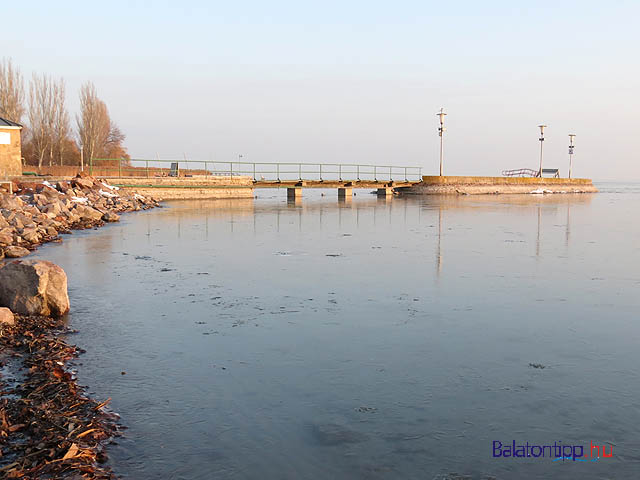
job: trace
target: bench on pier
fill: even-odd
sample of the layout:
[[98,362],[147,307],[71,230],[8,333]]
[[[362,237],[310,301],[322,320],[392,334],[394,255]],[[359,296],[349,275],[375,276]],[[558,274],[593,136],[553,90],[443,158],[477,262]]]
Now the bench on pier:
[[545,175],[554,178],[558,178],[560,177],[559,173],[559,169],[544,169],[543,167],[542,172],[542,176],[544,177]]

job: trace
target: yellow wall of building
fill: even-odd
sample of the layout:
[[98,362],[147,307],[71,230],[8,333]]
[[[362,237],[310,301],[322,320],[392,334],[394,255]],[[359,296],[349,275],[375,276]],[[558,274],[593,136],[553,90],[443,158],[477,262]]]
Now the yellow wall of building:
[[[4,178],[14,176],[18,176],[22,174],[21,145],[21,130],[17,128],[12,128],[0,127],[0,178]],[[6,137],[6,134],[9,134],[9,145],[2,143],[2,139]]]

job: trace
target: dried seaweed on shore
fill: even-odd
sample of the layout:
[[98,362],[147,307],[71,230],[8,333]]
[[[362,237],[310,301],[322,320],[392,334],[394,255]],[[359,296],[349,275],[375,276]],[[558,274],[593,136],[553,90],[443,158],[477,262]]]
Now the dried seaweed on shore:
[[63,321],[42,317],[16,317],[16,325],[0,327],[0,351],[21,363],[25,377],[14,385],[3,385],[0,394],[0,478],[41,479],[109,479],[116,478],[109,468],[101,464],[107,459],[103,448],[108,440],[118,434],[117,416],[102,410],[109,400],[99,403],[85,396],[82,387],[78,386],[72,372],[65,368],[66,362],[78,355],[81,350],[64,342],[59,334],[67,332]]

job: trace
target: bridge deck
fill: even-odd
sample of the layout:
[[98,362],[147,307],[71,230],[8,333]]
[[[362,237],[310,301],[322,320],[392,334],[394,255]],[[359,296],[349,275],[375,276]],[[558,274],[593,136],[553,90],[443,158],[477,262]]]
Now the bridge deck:
[[374,181],[370,180],[352,181],[325,180],[321,181],[314,180],[301,181],[303,182],[293,180],[289,181],[263,181],[253,181],[253,188],[344,188],[376,188],[392,187],[396,188],[403,187],[409,187],[420,182],[416,181],[404,181],[400,182],[396,181],[391,182],[387,181]]

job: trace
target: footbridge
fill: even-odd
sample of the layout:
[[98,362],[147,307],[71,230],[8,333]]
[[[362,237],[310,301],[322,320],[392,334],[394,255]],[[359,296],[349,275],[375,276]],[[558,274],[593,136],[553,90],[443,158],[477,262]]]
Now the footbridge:
[[[112,183],[121,187],[148,191],[153,195],[153,189],[162,190],[162,198],[191,198],[244,197],[253,196],[253,188],[287,188],[288,198],[301,197],[303,188],[336,188],[339,197],[350,197],[354,188],[376,189],[379,195],[391,195],[394,188],[407,187],[420,182],[422,178],[422,167],[412,166],[333,163],[277,162],[215,161],[136,159],[91,159],[88,166],[88,173],[93,176],[109,178]],[[198,190],[190,195],[184,192],[189,189]]]

